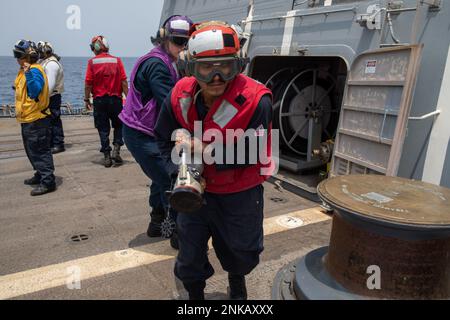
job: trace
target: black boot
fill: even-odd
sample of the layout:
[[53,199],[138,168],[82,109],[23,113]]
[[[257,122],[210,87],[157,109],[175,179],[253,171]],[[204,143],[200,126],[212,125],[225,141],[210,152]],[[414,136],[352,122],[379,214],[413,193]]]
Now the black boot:
[[106,168],[110,168],[112,165],[111,153],[112,152],[108,151],[104,153],[104,165]]
[[228,273],[229,285],[229,296],[230,300],[247,300],[247,292],[245,280],[245,276],[236,275]]
[[32,177],[32,178],[24,180],[24,184],[27,185],[33,186],[38,185],[40,184],[40,180],[42,180],[37,176],[36,175]]
[[31,196],[38,196],[46,194],[52,192],[56,190],[56,186],[50,186],[40,185],[36,187],[31,191]]
[[119,166],[123,164],[123,160],[120,155],[120,150],[121,146],[117,144],[114,144],[114,147],[112,155],[112,159],[114,160],[114,164],[115,166]]
[[162,208],[156,208],[150,213],[151,219],[147,232],[147,235],[152,238],[155,237],[160,237],[162,236],[161,229],[161,224],[164,220],[166,215],[165,210]]
[[194,282],[183,282],[183,284],[189,295],[189,300],[205,300],[204,291],[204,290],[206,286],[206,282],[204,281],[196,281]]
[[60,146],[56,146],[52,148],[51,149],[52,154],[56,154],[60,153],[65,152],[65,148],[64,145],[58,145]]
[[170,239],[170,244],[173,249],[178,250],[179,250],[179,246],[177,233],[178,232],[174,231]]

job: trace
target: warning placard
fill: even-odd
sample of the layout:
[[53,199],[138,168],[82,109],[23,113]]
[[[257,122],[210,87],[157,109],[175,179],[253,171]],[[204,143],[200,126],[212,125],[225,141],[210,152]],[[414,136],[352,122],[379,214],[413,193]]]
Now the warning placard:
[[375,60],[370,60],[366,62],[366,66],[365,71],[366,74],[374,74],[376,73],[376,69],[377,61]]

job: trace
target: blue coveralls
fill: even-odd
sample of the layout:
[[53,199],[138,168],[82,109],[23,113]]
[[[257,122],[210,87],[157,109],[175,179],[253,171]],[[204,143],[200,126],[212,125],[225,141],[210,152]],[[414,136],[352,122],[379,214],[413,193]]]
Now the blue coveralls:
[[93,114],[95,126],[99,133],[101,144],[101,148],[100,152],[103,153],[112,151],[110,144],[110,138],[111,124],[113,128],[113,145],[117,145],[121,146],[124,144],[122,135],[123,135],[122,129],[123,125],[118,116],[122,110],[122,98],[115,96],[105,96],[101,97],[98,97],[93,100],[94,110]]
[[[24,147],[28,158],[35,172],[35,178],[40,181],[40,184],[49,188],[53,188],[56,186],[54,172],[55,168],[51,151],[51,119],[49,115],[48,117],[29,123],[21,123],[21,130]],[[32,69],[26,73],[27,85],[27,90],[28,96],[32,99],[37,99],[39,96],[45,84],[45,81],[41,72],[37,69]]]
[[61,94],[56,94],[50,97],[50,102],[49,106],[51,113],[51,128],[52,132],[51,147],[64,147],[64,132],[61,117],[61,103],[62,99]]
[[[212,244],[223,269],[231,274],[244,276],[250,273],[259,263],[259,256],[263,249],[263,186],[259,185],[251,189],[231,194],[216,194],[205,192],[204,197],[206,203],[199,211],[191,214],[179,213],[177,221],[177,229],[179,240],[179,252],[177,256],[174,273],[181,280],[188,291],[194,291],[203,290],[206,284],[206,280],[214,274],[214,270],[208,260],[208,241],[212,236]],[[166,169],[172,177],[176,176],[178,168],[170,161],[170,153],[174,144],[170,141],[172,132],[181,127],[174,116],[169,95],[162,107],[156,126],[156,134],[162,155],[165,159]],[[269,96],[263,96],[257,109],[247,128],[258,129],[261,125],[267,130],[272,120],[272,103]],[[200,94],[195,105],[200,119],[204,119],[208,112]],[[227,170],[249,165],[233,165],[216,165],[216,170]],[[248,164],[248,151],[246,160]]]
[[[154,209],[151,214],[155,217],[156,222],[161,222],[165,213],[165,209],[168,205],[167,198],[164,193],[170,189],[170,178],[165,170],[155,138],[124,124],[123,129],[124,140],[127,147],[144,172],[152,181],[150,189],[149,206]],[[160,107],[170,91],[175,85],[169,70],[162,60],[152,57],[141,64],[136,75],[134,83],[135,87],[142,94],[142,104],[145,105],[153,98],[157,99],[157,103]],[[176,220],[176,213],[171,209],[170,214],[173,220]]]

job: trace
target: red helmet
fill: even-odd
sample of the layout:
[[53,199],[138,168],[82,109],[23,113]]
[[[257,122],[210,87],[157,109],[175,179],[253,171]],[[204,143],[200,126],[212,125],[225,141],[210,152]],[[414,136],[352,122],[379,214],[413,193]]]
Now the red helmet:
[[201,28],[198,30],[193,32],[189,41],[188,46],[189,53],[191,57],[197,59],[224,56],[238,56],[240,49],[240,44],[238,36],[234,29],[229,26],[221,24],[212,24]]
[[97,52],[108,52],[109,50],[109,44],[107,40],[104,36],[100,35],[92,38],[90,46],[91,50]]

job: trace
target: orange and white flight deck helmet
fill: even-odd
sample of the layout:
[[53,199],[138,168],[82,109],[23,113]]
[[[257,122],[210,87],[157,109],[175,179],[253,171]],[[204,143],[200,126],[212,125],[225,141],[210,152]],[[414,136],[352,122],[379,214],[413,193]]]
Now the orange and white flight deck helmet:
[[204,23],[198,25],[194,25],[195,30],[190,37],[186,51],[180,54],[180,69],[183,69],[187,76],[193,76],[198,80],[209,83],[217,74],[225,81],[231,80],[242,72],[249,60],[244,58],[240,55],[240,43],[239,36],[233,28],[225,23],[213,21]]

